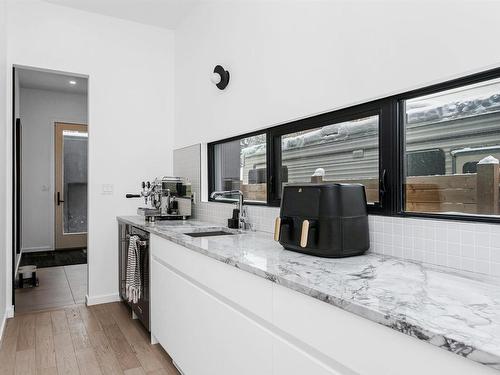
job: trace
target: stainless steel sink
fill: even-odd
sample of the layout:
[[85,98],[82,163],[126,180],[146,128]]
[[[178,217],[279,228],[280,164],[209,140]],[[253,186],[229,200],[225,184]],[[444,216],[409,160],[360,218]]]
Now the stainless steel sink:
[[218,230],[213,230],[211,231],[197,232],[183,233],[191,237],[208,237],[217,236],[230,235],[234,235],[234,233],[226,231]]

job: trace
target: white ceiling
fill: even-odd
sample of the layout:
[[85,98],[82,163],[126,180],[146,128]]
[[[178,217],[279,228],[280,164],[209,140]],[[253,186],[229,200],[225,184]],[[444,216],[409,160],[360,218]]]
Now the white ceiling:
[[[78,94],[87,94],[87,78],[77,77],[65,74],[27,69],[17,68],[20,87],[25,88],[38,89],[56,91]],[[76,81],[75,85],[70,84],[69,81]]]
[[150,25],[171,29],[175,29],[184,16],[195,6],[203,0],[44,0],[51,3],[90,12],[137,22]]

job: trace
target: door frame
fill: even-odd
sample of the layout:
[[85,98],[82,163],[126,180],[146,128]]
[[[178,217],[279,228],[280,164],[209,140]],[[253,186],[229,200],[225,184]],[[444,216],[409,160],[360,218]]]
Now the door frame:
[[[12,176],[12,182],[10,186],[7,190],[6,209],[6,214],[11,217],[11,224],[14,219],[15,212],[14,190],[15,186],[14,175],[14,149],[13,144],[15,139],[13,131],[16,119],[16,80],[16,70],[21,69],[32,70],[62,75],[80,77],[87,80],[87,125],[90,130],[89,120],[91,116],[90,105],[91,78],[89,74],[78,73],[74,72],[33,66],[22,64],[10,63],[7,68],[11,70],[12,74],[7,76],[7,81],[6,86],[11,88],[11,96],[7,99],[11,101],[7,104],[7,116],[11,118],[11,124],[6,126],[7,151],[6,164],[6,175]],[[15,285],[17,269],[15,241],[16,232],[15,228],[12,224],[6,228],[10,235],[6,232],[6,245],[7,261],[11,266],[6,268],[7,278],[11,280],[10,288],[6,285],[6,302],[11,301],[11,306],[7,305],[7,317],[15,317]],[[90,282],[90,250],[87,243],[87,296],[88,297]],[[88,156],[88,176],[90,176],[91,166],[89,162],[90,158]],[[91,199],[89,193],[87,193],[87,204],[89,208]],[[91,136],[89,131],[89,145]]]
[[[21,193],[16,191],[16,164],[15,145],[16,137],[15,139],[16,115],[16,80],[17,82],[16,66],[13,66],[11,80],[12,90],[11,117],[12,115],[11,132],[10,136],[11,140],[11,158],[10,162],[12,182],[11,189],[11,206],[6,208],[11,210],[11,218],[12,222],[11,227],[11,275],[12,291],[11,293],[12,309],[15,309],[15,284],[17,268],[17,248],[16,241],[19,230],[14,224],[17,215],[21,215],[16,204],[16,192]],[[9,165],[9,161],[7,160],[7,165]],[[6,171],[6,175],[8,175],[8,171]],[[10,313],[13,314],[14,310]],[[7,138],[8,134],[6,134]]]
[[[57,157],[58,152],[64,153],[64,146],[62,132],[59,133],[58,129],[63,128],[62,130],[70,130],[88,133],[88,125],[58,121],[54,121],[54,126],[54,208],[54,250],[60,250],[74,248],[74,249],[87,247],[88,235],[88,227],[86,232],[70,234],[71,238],[65,236],[63,232],[64,206],[64,201],[62,200],[63,205],[56,205],[59,199],[59,195],[62,194],[64,199],[63,183],[62,182],[63,174],[58,176],[63,167],[63,161]],[[71,240],[77,242],[77,244],[71,244]],[[88,199],[87,201],[87,213],[88,211]],[[87,182],[88,180],[88,170],[87,172]],[[58,247],[58,243],[63,245]]]

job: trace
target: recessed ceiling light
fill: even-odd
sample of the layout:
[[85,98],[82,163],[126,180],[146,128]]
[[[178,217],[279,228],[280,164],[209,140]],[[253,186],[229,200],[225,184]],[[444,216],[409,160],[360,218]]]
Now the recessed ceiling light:
[[70,80],[69,83],[71,85],[76,85],[77,82],[74,80]]

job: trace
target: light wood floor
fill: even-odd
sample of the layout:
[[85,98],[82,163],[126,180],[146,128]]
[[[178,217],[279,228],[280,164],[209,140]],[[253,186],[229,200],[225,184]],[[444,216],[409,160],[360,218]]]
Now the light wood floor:
[[84,303],[87,289],[87,264],[45,268],[37,269],[37,276],[39,280],[39,286],[34,288],[15,289],[15,309],[17,313],[22,313],[36,311],[49,310]]
[[0,375],[34,374],[38,375],[67,374],[82,374],[95,375],[120,374],[131,375],[158,374],[179,375],[167,353],[158,345],[149,345],[149,335],[139,322],[131,319],[129,309],[123,303],[113,303],[89,307],[78,305],[62,309],[33,313],[20,314],[8,320],[0,347]]

